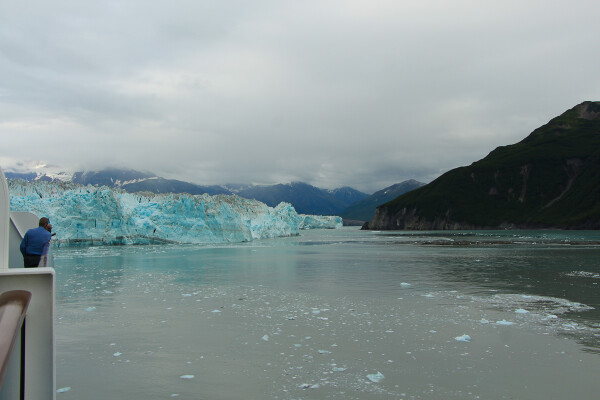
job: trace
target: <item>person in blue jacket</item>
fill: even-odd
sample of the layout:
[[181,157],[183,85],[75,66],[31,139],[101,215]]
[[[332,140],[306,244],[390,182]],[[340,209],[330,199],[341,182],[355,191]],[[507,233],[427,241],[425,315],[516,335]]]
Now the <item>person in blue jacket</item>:
[[49,248],[51,237],[53,236],[51,232],[52,226],[48,218],[42,217],[40,219],[38,228],[31,229],[27,231],[22,240],[20,246],[20,250],[24,258],[24,268],[34,268],[39,266],[42,257],[47,255]]

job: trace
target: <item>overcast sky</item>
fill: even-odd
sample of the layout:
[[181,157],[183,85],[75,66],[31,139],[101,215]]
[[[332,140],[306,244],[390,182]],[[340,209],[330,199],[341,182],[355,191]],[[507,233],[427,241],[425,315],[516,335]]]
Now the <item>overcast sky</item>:
[[546,122],[584,100],[600,100],[600,1],[505,0],[501,1],[308,0],[178,0],[160,1],[138,0],[21,0],[0,2],[0,165],[6,170],[18,162],[36,160],[73,170],[94,169],[111,166],[148,170],[165,177],[186,180],[200,184],[307,182],[325,189],[348,185],[368,193],[410,178],[428,182],[448,170],[481,159],[497,146],[515,143]]

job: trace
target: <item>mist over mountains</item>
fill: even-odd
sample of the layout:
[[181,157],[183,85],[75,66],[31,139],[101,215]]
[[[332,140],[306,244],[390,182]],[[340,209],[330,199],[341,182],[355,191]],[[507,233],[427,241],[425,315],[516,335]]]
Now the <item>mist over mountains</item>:
[[162,178],[150,172],[142,172],[130,169],[120,169],[113,168],[96,171],[76,172],[73,176],[73,183],[85,185],[118,187],[130,193],[140,192],[145,191],[157,194],[172,193],[186,193],[194,195],[201,194],[217,195],[218,194],[233,194],[230,190],[225,187],[216,185],[208,186],[199,185],[179,180]]
[[273,208],[283,201],[292,204],[299,214],[342,216],[346,222],[371,221],[363,227],[369,229],[411,229],[415,230],[533,228],[600,229],[600,102],[586,101],[556,117],[519,142],[512,145],[498,147],[486,157],[467,166],[454,169],[447,172],[427,185],[413,180],[402,182],[368,195],[350,187],[343,187],[331,190],[322,189],[303,182],[269,185],[253,185],[235,184],[204,186],[178,180],[162,178],[150,172],[114,168],[70,174],[56,169],[8,170],[4,173],[10,179],[53,181],[70,181],[77,184],[120,188],[127,192],[178,193],[219,195],[223,194],[258,200]]

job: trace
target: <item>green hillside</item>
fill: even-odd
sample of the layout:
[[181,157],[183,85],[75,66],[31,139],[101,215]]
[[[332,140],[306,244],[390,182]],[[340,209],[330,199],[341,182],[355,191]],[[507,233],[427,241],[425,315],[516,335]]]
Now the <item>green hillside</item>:
[[553,119],[547,124],[537,129],[521,142],[495,149],[487,157],[468,166],[451,170],[426,186],[408,193],[379,207],[373,219],[367,226],[371,229],[459,229],[515,227],[526,228],[600,229],[600,102],[584,102]]

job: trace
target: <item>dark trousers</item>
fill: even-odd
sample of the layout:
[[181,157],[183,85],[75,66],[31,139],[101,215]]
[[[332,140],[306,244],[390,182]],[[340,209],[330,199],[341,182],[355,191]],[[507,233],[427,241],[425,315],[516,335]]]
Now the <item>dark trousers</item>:
[[41,255],[36,255],[30,254],[24,256],[24,267],[27,268],[34,268],[38,267],[39,263],[40,263]]

